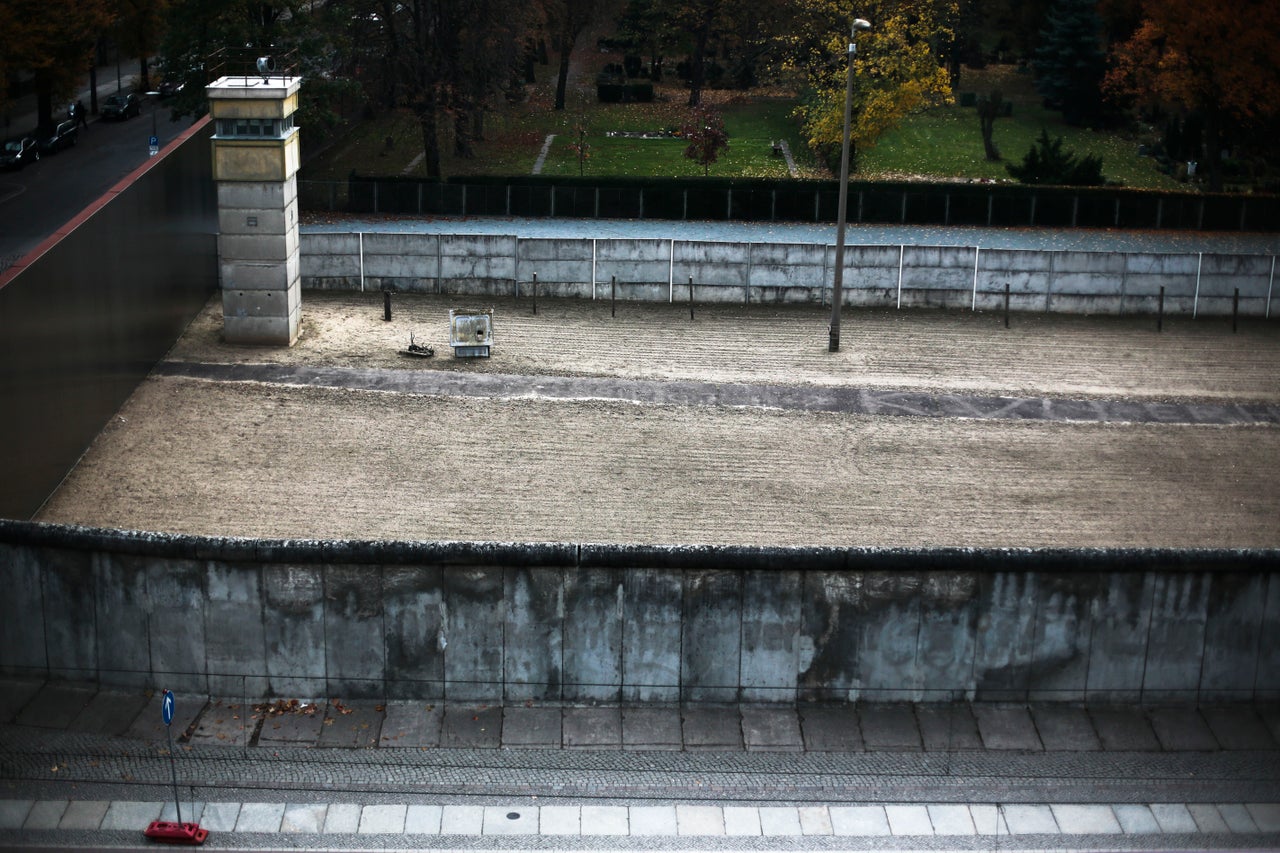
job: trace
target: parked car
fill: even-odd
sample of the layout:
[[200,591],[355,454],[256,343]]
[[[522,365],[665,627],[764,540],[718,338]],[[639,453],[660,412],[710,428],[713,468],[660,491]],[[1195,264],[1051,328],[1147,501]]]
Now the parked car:
[[29,163],[38,161],[40,157],[39,147],[35,136],[24,136],[8,140],[0,151],[0,168],[11,169],[21,169]]
[[185,89],[185,82],[179,79],[166,78],[160,84],[158,88],[158,93],[161,98],[167,98],[175,96]]
[[38,140],[40,153],[45,154],[54,154],[68,147],[76,145],[78,140],[78,129],[75,121],[69,120],[59,123],[53,130],[47,129],[41,133]]
[[136,94],[131,93],[124,95],[112,95],[105,100],[101,109],[101,118],[105,120],[125,120],[131,117],[140,115],[141,109],[141,102]]

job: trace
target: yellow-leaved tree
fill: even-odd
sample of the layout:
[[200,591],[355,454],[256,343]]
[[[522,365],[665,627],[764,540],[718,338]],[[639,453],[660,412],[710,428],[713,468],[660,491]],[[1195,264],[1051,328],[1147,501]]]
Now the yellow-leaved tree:
[[856,164],[856,151],[874,146],[878,138],[909,114],[927,106],[950,102],[952,95],[945,57],[959,13],[958,0],[861,0],[854,8],[835,0],[792,0],[797,10],[793,32],[786,36],[785,54],[792,65],[806,75],[810,91],[797,112],[803,122],[809,145],[831,162],[838,157],[842,135],[847,66],[847,49],[853,17],[870,20],[871,29],[858,31],[854,39],[857,46],[852,104],[851,149]]

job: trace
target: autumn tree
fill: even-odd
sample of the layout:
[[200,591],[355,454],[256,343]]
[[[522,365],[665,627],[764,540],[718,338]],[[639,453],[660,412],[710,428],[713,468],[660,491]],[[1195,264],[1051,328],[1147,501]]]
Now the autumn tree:
[[[0,22],[3,26],[3,47],[0,51],[0,81],[7,82],[12,73],[25,69],[33,74],[37,101],[37,121],[40,126],[53,125],[53,103],[69,100],[92,61],[93,48],[99,33],[110,26],[113,19],[112,0],[0,0]],[[0,85],[0,106],[7,94],[7,86]]]
[[1101,106],[1100,86],[1106,70],[1106,56],[1101,43],[1103,27],[1102,21],[1096,10],[1096,0],[1056,0],[1049,13],[1033,63],[1037,89],[1051,108],[1062,111],[1064,120],[1070,125],[1081,125],[1098,117]]
[[579,36],[596,17],[602,5],[602,0],[547,0],[547,15],[549,27],[558,47],[559,59],[554,106],[555,110],[564,110],[566,103],[567,86],[571,57]]
[[113,30],[116,42],[121,50],[138,59],[139,63],[141,88],[144,92],[153,89],[150,76],[149,59],[158,51],[165,26],[168,8],[168,0],[115,0],[116,24]]
[[1222,189],[1222,165],[1220,152],[1228,139],[1280,121],[1280,61],[1277,57],[1275,32],[1280,31],[1280,6],[1269,0],[1237,0],[1231,3],[1182,0],[1142,0],[1142,21],[1131,38],[1112,49],[1112,67],[1105,78],[1104,91],[1114,99],[1199,117],[1203,121],[1204,155],[1211,191]]
[[682,136],[688,143],[682,155],[704,167],[704,176],[709,175],[709,169],[718,159],[721,153],[729,147],[729,139],[721,114],[714,108],[704,106],[695,109],[689,119],[682,128]]
[[[851,153],[855,159],[858,149],[872,147],[881,135],[917,109],[951,100],[949,77],[943,56],[952,36],[946,22],[957,14],[954,0],[929,0],[913,3],[890,0],[868,0],[861,5],[872,29],[857,33],[851,140]],[[798,110],[810,146],[826,157],[841,149],[846,76],[845,60],[851,21],[847,6],[833,0],[794,0],[797,17],[787,48],[791,63],[807,74],[811,93]]]

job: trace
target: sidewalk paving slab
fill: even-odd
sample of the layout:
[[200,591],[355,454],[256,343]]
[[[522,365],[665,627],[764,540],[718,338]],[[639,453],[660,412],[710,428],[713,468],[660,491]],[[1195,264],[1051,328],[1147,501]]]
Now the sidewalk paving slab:
[[[157,741],[165,741],[168,736],[161,709],[162,691],[155,691],[124,736],[132,739]],[[202,714],[209,701],[208,695],[188,693],[174,693],[174,714],[170,728],[173,740],[178,741]]]
[[326,834],[357,834],[362,810],[360,805],[349,803],[330,803],[327,809],[322,831]]
[[1225,750],[1274,750],[1279,746],[1267,727],[1252,707],[1247,704],[1237,706],[1210,706],[1202,709],[1202,713],[1214,736]]
[[1258,829],[1249,811],[1245,805],[1236,803],[1221,803],[1217,805],[1218,810],[1231,832],[1236,833],[1257,833]]
[[1160,743],[1146,718],[1143,710],[1138,707],[1091,707],[1089,713],[1104,749],[1110,751],[1160,751]]
[[634,806],[630,808],[630,836],[675,836],[679,834],[676,808],[673,804],[664,806]]
[[1280,833],[1280,804],[1274,803],[1249,803],[1245,805],[1259,831],[1267,833]]
[[0,800],[0,830],[14,830],[21,829],[35,801],[33,800],[22,799],[20,800]]
[[15,717],[18,725],[58,729],[67,729],[70,724],[86,707],[97,692],[97,686],[82,683],[62,682],[46,682]]
[[832,806],[828,810],[832,834],[839,836],[887,836],[893,834],[883,806]]
[[930,703],[916,706],[916,716],[925,751],[935,751],[982,750],[983,746],[976,720],[969,703]]
[[1149,808],[1163,833],[1195,833],[1199,831],[1197,822],[1187,806],[1182,804],[1158,803],[1152,803]]
[[320,737],[325,717],[323,705],[317,705],[313,713],[292,712],[264,717],[258,735],[258,744],[263,745],[315,746],[320,744]]
[[240,806],[239,812],[233,831],[242,832],[279,833],[281,826],[286,805],[282,803],[245,803]]
[[444,709],[441,733],[440,746],[444,748],[477,749],[477,748],[492,749],[499,747],[501,740],[502,708],[498,706],[462,704],[447,704]]
[[1231,832],[1230,828],[1215,804],[1198,803],[1196,804],[1187,804],[1186,808],[1192,816],[1199,832],[1213,834],[1223,834]]
[[501,745],[507,748],[559,748],[562,743],[562,712],[560,707],[538,707],[508,706],[503,709]]
[[985,748],[990,750],[1042,751],[1043,747],[1030,712],[1026,706],[1020,705],[992,704],[981,703],[974,706],[974,714]]
[[323,830],[327,816],[328,806],[324,804],[286,804],[280,828],[280,833],[293,833],[320,834]]
[[1007,836],[1011,834],[1007,820],[1002,808],[995,805],[979,804],[971,804],[969,808],[976,834],[981,835]]
[[380,743],[383,747],[435,748],[440,746],[443,717],[443,706],[438,703],[432,703],[419,700],[397,700],[386,703],[385,717],[381,728]]
[[868,751],[879,750],[921,750],[922,743],[912,706],[903,702],[871,705],[863,704],[858,707],[858,717],[863,740]]
[[973,819],[967,806],[959,805],[936,804],[927,806],[928,815],[935,834],[942,836],[952,836],[975,835],[976,831]]
[[740,837],[754,837],[762,835],[760,810],[754,807],[732,806],[723,806],[724,829],[727,836]]
[[514,808],[507,806],[486,806],[484,812],[482,834],[486,836],[522,836],[539,834],[538,808]]
[[384,707],[381,702],[373,700],[350,700],[335,704],[334,700],[327,703],[318,744],[325,747],[366,748],[377,746],[382,724]]
[[[241,699],[212,698],[203,709],[187,742],[194,745],[248,746],[258,721],[253,719],[253,712]],[[175,738],[179,732],[174,731]]]
[[1132,835],[1159,834],[1162,830],[1150,807],[1140,804],[1117,804],[1111,808],[1125,835]]
[[1109,805],[1087,804],[1054,804],[1050,806],[1054,819],[1062,833],[1078,835],[1087,834],[1121,834],[1123,829]]
[[622,729],[622,712],[620,707],[578,707],[563,709],[563,743],[566,748],[592,748],[617,749],[621,747]]
[[[581,808],[577,806],[545,806],[540,808],[539,823],[540,834],[546,836],[572,835],[581,835]],[[674,826],[674,814],[671,820]]]
[[[100,824],[100,830],[134,830],[141,832],[152,822],[159,819],[163,807],[163,803],[139,801],[112,801],[109,806]],[[234,820],[229,826],[216,828],[229,830],[234,828]]]
[[[181,822],[201,822],[206,803],[199,801],[193,801],[182,800],[181,805]],[[179,822],[175,803],[170,799],[164,803],[158,820],[172,822]]]
[[1008,804],[1001,807],[1010,835],[1038,834],[1057,834],[1059,829],[1049,805]]
[[812,835],[829,836],[834,834],[833,824],[828,808],[824,806],[799,806],[797,810],[803,835],[808,836]]
[[1047,751],[1097,751],[1103,748],[1086,709],[1080,706],[1050,703],[1037,703],[1030,706],[1030,712],[1043,747]]
[[735,706],[686,706],[681,712],[682,720],[683,743],[686,750],[709,750],[718,751],[743,749],[743,733],[740,713]]
[[856,709],[851,705],[829,706],[814,705],[800,707],[801,727],[806,750],[818,752],[861,752],[866,750]]
[[793,707],[767,707],[749,706],[741,708],[741,722],[743,739],[746,749],[754,751],[779,751],[794,752],[803,750],[804,744],[801,733],[798,714]]
[[0,691],[0,722],[8,723],[14,720],[22,710],[39,692],[44,682],[40,680],[28,679],[14,679],[4,678],[4,690]]
[[927,836],[936,834],[926,805],[885,805],[883,809],[893,836]]
[[623,749],[680,750],[683,745],[683,738],[680,711],[678,707],[623,707],[621,716],[622,742]]
[[124,690],[104,689],[98,691],[81,712],[69,725],[69,730],[86,733],[119,736],[130,730],[134,723],[149,703],[149,695],[139,690]]
[[678,832],[679,836],[725,836],[725,831],[723,809],[719,806],[677,804],[676,811]]
[[763,806],[758,809],[762,835],[767,837],[794,836],[801,836],[805,834],[801,823],[801,819],[797,808],[793,807],[771,806]]
[[440,835],[478,835],[483,832],[484,808],[480,806],[447,804],[442,807]]
[[586,836],[621,836],[629,834],[627,807],[617,806],[582,806],[580,818],[581,835]]
[[1148,709],[1147,717],[1164,751],[1212,751],[1220,749],[1220,745],[1202,715],[1193,707],[1164,707]]
[[405,828],[407,809],[407,804],[376,804],[363,806],[357,832],[362,835],[369,834],[402,834]]
[[50,830],[57,829],[60,821],[69,804],[68,800],[42,800],[36,802],[29,811],[22,827],[25,830]]
[[405,831],[406,835],[419,834],[437,835],[441,833],[443,812],[443,807],[439,805],[410,804],[406,810],[405,823]]

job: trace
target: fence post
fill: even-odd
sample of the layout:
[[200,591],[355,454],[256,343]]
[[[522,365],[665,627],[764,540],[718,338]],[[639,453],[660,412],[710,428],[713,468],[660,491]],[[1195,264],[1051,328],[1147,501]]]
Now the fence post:
[[360,290],[364,293],[365,287],[365,271],[364,262],[363,239],[363,232],[358,232],[359,260]]
[[1270,310],[1272,297],[1272,293],[1275,275],[1276,257],[1273,255],[1268,287],[1266,306],[1264,317],[1270,319]]
[[1193,319],[1196,319],[1198,315],[1198,299],[1200,287],[1203,256],[1203,252],[1200,252],[1197,268],[1195,288],[1193,303]]
[[389,323],[392,319],[392,306],[391,293],[390,289],[383,289],[384,301],[384,321]]
[[900,243],[900,251],[898,268],[897,291],[897,308],[901,309],[901,300],[905,249],[905,245]]
[[1165,287],[1161,286],[1159,290],[1157,325],[1157,332],[1162,332],[1162,328],[1164,308]]
[[673,279],[674,269],[674,239],[671,239],[670,243],[669,260],[669,304],[674,301]]
[[690,319],[694,320],[694,287],[693,276],[690,274],[688,283],[689,291],[689,303]]
[[1006,282],[1004,286],[1004,327],[1008,330],[1010,323],[1009,313],[1010,309],[1010,283]]
[[533,309],[532,314],[537,315],[537,304],[538,282],[538,273],[534,272],[532,275],[532,299]]
[[616,275],[611,276],[611,317],[616,317]]
[[1232,330],[1233,334],[1237,332],[1238,324],[1239,302],[1239,288],[1235,287],[1233,295]]
[[971,310],[976,312],[976,299],[978,280],[979,256],[980,250],[979,246],[975,246],[975,257],[973,277],[973,290]]

